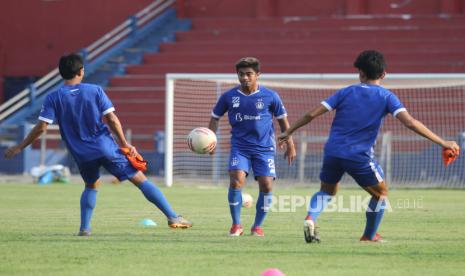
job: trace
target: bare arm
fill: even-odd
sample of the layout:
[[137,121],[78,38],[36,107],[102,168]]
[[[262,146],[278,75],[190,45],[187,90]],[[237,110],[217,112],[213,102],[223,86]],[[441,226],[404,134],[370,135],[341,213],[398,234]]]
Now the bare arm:
[[[211,130],[216,134],[216,132],[218,129],[219,122],[219,118],[211,117],[208,127]],[[215,149],[214,149],[208,153],[211,155],[215,153]]]
[[211,117],[208,128],[214,132],[215,134],[218,128],[219,123],[219,119],[215,118],[216,117]]
[[44,133],[45,133],[46,129],[47,129],[48,123],[47,123],[43,121],[39,121],[33,128],[29,133],[25,139],[18,145],[9,148],[5,151],[4,155],[6,159],[9,159],[13,157],[23,150],[26,147],[32,143]]
[[[295,160],[296,156],[296,152],[294,143],[292,137],[288,137],[290,138],[286,141],[286,151],[284,155],[284,158],[288,160],[288,164],[291,165],[291,163]],[[279,122],[281,132],[284,133],[289,129],[289,123],[287,117],[285,117],[281,119],[278,119],[278,124]]]
[[285,132],[278,136],[278,140],[280,144],[280,145],[290,139],[290,137],[296,130],[305,125],[311,122],[311,121],[327,112],[328,112],[328,110],[325,106],[321,105],[318,106],[311,111],[307,113],[298,120],[288,128]]
[[110,112],[104,116],[105,119],[107,124],[112,132],[116,137],[117,142],[120,147],[125,147],[130,149],[130,153],[132,156],[136,156],[137,154],[135,147],[134,147],[128,143],[126,139],[119,119],[114,112]]
[[444,140],[429,129],[422,123],[414,118],[406,111],[402,111],[397,114],[396,118],[405,126],[420,135],[445,148],[451,149],[457,152],[459,151],[459,147],[455,141],[446,141]]

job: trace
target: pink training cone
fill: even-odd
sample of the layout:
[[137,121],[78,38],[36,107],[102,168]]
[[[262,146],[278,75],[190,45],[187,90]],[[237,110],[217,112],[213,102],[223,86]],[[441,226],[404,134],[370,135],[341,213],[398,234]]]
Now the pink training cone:
[[269,268],[271,269],[266,269],[266,270],[262,272],[261,276],[285,276],[285,274],[283,272],[276,268]]

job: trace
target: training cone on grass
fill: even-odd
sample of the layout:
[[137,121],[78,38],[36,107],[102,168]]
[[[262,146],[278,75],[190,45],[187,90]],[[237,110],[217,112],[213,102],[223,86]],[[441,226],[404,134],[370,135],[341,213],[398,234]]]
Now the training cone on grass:
[[147,218],[145,219],[144,219],[140,221],[140,225],[146,227],[153,227],[157,226],[156,222],[155,222],[152,220]]
[[261,276],[285,276],[285,274],[283,272],[276,268],[269,268],[271,269],[266,269],[266,270],[262,272]]

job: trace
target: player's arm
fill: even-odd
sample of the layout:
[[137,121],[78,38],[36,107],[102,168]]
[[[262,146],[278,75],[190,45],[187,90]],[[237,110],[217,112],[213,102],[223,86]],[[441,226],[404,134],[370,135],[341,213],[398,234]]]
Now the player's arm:
[[16,155],[42,135],[46,131],[48,124],[47,122],[43,121],[39,121],[32,129],[29,133],[24,140],[17,145],[9,148],[5,151],[4,156],[6,159],[10,159]]
[[[219,118],[216,118],[212,116],[209,123],[208,128],[214,132],[216,135],[216,131],[218,130],[219,121]],[[208,153],[211,155],[215,153],[215,149],[214,149]]]
[[291,136],[296,130],[305,125],[311,122],[311,121],[329,111],[328,110],[324,105],[321,105],[312,110],[312,111],[308,112],[288,128],[285,132],[278,136],[278,140],[280,144],[280,145],[285,142],[289,140]]
[[[292,137],[288,137],[290,138],[286,141],[286,151],[284,156],[288,161],[289,166],[295,159],[296,157],[296,152],[294,143]],[[287,117],[287,116],[280,119],[278,119],[278,124],[279,122],[281,132],[284,133],[289,129],[289,123]],[[282,146],[283,144],[279,145]]]
[[399,112],[395,117],[405,126],[420,135],[445,148],[453,150],[455,152],[459,152],[459,147],[455,141],[446,141],[444,140],[429,129],[421,122],[412,117],[406,110]]
[[219,122],[219,118],[216,118],[212,116],[209,123],[208,128],[214,132],[215,134],[218,128]]
[[133,157],[137,155],[137,151],[136,151],[135,147],[128,143],[126,139],[119,119],[114,112],[110,112],[104,115],[107,124],[112,132],[116,137],[117,142],[120,147],[125,147],[130,149],[130,153]]

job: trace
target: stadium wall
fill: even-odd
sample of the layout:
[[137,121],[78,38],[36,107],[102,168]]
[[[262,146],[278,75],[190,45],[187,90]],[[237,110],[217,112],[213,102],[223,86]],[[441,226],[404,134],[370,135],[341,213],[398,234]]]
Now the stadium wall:
[[429,15],[434,14],[465,14],[465,0],[328,0],[324,1],[318,0],[258,0],[254,1],[242,0],[228,1],[230,0],[177,0],[177,9],[179,17],[272,17],[295,16],[328,16],[337,15],[386,14],[409,14],[420,15],[425,14]]
[[123,21],[128,17],[154,1],[152,0],[101,0],[97,1],[89,0],[74,0],[38,1],[18,0],[16,1],[2,1],[0,12],[0,76],[4,77],[29,76],[42,76],[57,66],[57,58],[64,53],[75,51],[91,43]]

